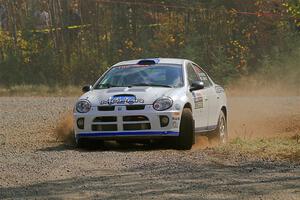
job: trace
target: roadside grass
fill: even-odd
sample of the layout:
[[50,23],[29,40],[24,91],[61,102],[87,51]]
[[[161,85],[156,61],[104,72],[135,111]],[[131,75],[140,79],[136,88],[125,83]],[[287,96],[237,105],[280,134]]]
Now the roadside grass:
[[81,87],[79,86],[57,86],[37,85],[15,85],[17,86],[3,87],[0,86],[0,96],[22,96],[26,97],[31,96],[65,96],[80,96],[81,94]]
[[300,132],[291,136],[281,136],[269,138],[263,138],[249,139],[237,137],[237,138],[231,140],[228,144],[221,146],[217,146],[215,149],[217,153],[228,155],[233,155],[254,158],[259,158],[269,160],[283,160],[295,162],[300,163]]

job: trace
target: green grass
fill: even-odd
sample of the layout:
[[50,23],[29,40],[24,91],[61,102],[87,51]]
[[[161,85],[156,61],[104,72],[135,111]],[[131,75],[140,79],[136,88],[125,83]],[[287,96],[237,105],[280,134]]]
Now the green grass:
[[278,137],[270,138],[250,139],[246,139],[236,138],[227,144],[223,146],[216,147],[216,152],[229,155],[235,154],[251,157],[267,159],[276,160],[286,160],[291,161],[300,162],[300,138],[299,134],[295,134],[294,136],[290,137]]
[[52,86],[52,87],[44,85],[16,85],[18,86],[2,87],[0,85],[0,96],[78,96],[82,94],[80,86]]

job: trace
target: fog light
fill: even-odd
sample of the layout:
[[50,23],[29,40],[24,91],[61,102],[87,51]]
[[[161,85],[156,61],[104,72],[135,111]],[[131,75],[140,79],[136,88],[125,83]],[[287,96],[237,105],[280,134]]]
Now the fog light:
[[84,118],[79,118],[77,121],[77,127],[80,129],[84,129]]
[[168,126],[169,122],[169,120],[168,116],[160,116],[160,123],[161,127],[164,127]]

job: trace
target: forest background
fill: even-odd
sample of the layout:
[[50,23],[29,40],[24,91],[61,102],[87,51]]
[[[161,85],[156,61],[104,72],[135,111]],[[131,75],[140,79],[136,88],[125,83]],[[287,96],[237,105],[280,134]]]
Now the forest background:
[[194,61],[203,67],[214,79],[218,83],[226,85],[233,83],[240,78],[258,75],[266,81],[276,81],[298,87],[300,83],[300,47],[300,0],[163,0],[25,0],[0,0],[0,87],[9,88],[18,85],[46,85],[50,87],[91,84],[110,66],[119,61],[139,58],[160,57],[173,57],[186,58]]

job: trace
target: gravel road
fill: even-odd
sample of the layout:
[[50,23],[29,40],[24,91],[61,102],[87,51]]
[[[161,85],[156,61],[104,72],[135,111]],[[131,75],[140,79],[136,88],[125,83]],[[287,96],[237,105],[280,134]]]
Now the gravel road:
[[[170,150],[155,146],[151,147],[137,146],[122,148],[114,144],[106,144],[106,148],[87,151],[77,149],[57,141],[52,132],[62,115],[72,108],[75,98],[23,97],[0,97],[0,199],[155,199],[300,199],[300,168],[299,164],[274,161],[223,157],[215,153],[212,149],[184,151]],[[281,116],[300,114],[300,97],[281,97],[276,99],[272,105],[263,98],[244,98],[236,97],[228,100],[231,107],[231,130],[235,133],[247,127],[248,132],[253,132],[253,124],[247,124],[248,118],[255,118],[262,123],[258,127],[270,126],[260,120],[259,116],[269,121],[275,117],[273,113],[277,113]],[[279,104],[285,111],[264,112],[258,116],[254,112],[258,105],[262,108],[277,108]]]

